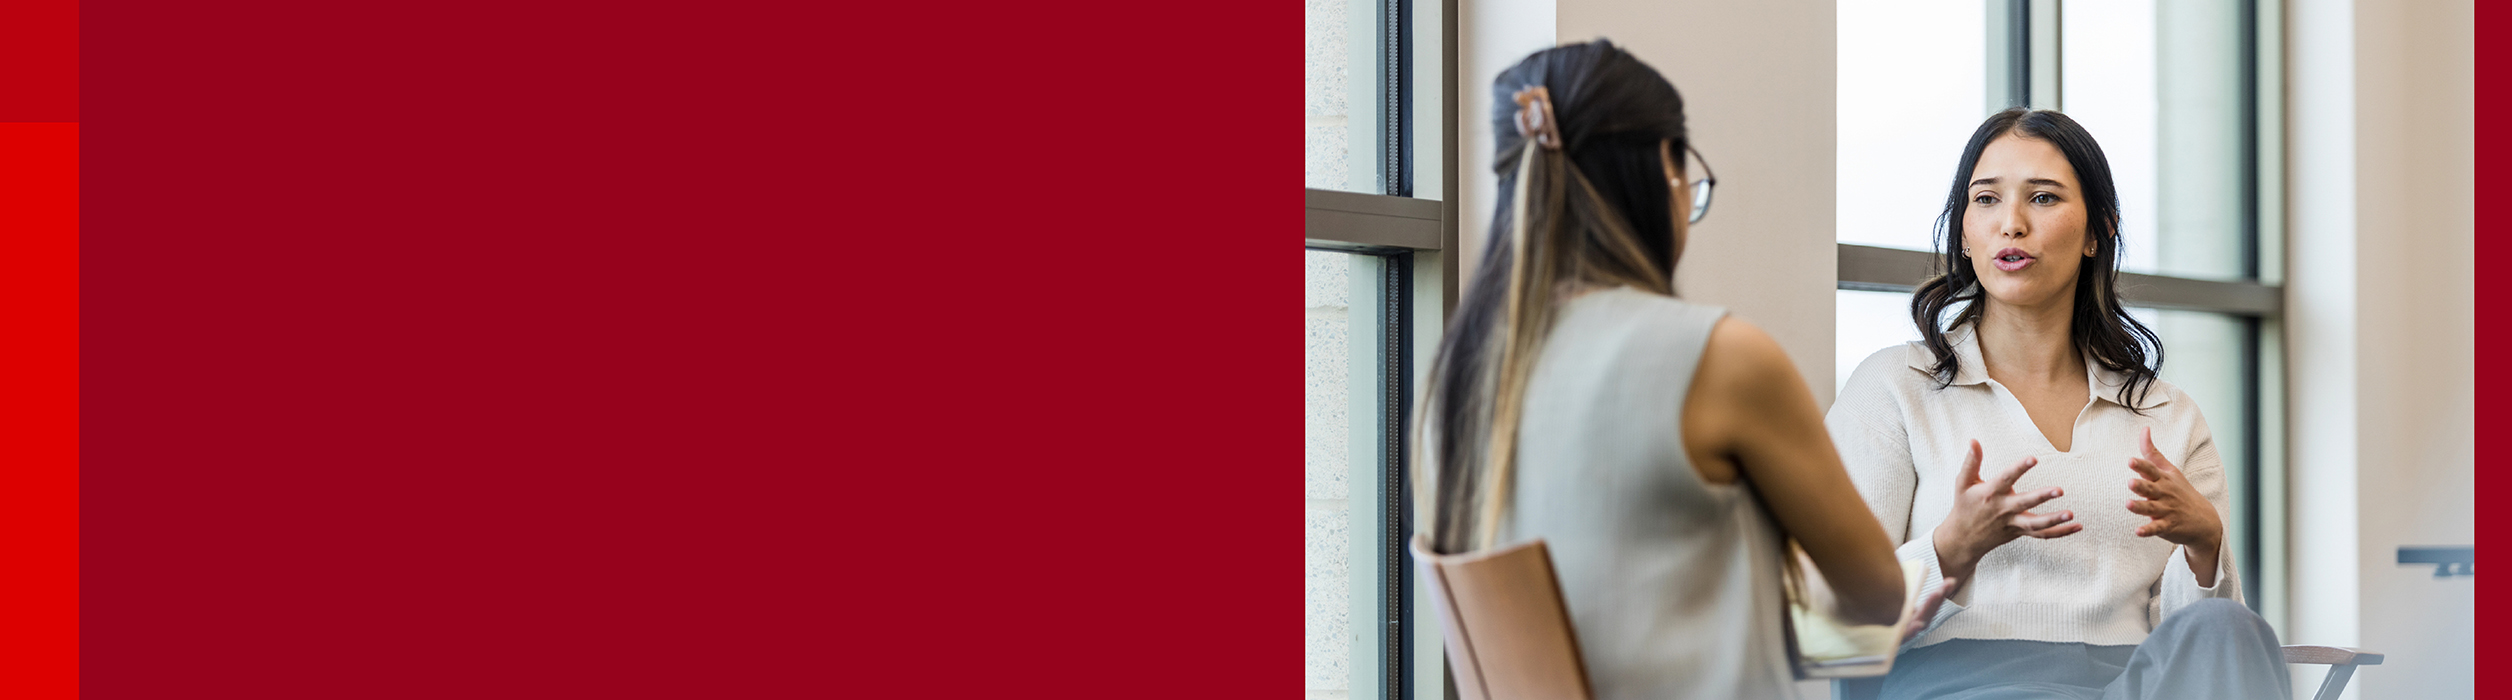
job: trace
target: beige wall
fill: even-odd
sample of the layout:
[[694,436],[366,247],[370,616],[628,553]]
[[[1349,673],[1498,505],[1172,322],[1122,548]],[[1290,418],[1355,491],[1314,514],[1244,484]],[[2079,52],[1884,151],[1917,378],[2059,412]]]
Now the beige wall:
[[1824,408],[1834,396],[1834,289],[1837,278],[1835,215],[1835,1],[1775,0],[1747,3],[1700,0],[1558,0],[1558,38],[1564,42],[1609,38],[1657,68],[1683,93],[1693,142],[1719,178],[1710,214],[1693,229],[1676,275],[1677,292],[1690,300],[1723,306],[1770,332],[1786,349]]
[[2474,545],[2473,284],[2473,80],[2473,4],[2467,0],[2296,0],[2289,25],[2291,210],[2289,358],[2293,421],[2291,553],[2294,599],[2288,642],[2358,644],[2390,655],[2385,665],[2359,674],[2358,687],[2371,697],[2468,697],[2474,692],[2473,578],[2433,579],[2430,567],[2400,567],[2394,562],[2399,545]]
[[1683,92],[1692,139],[1720,178],[1711,212],[1693,231],[1676,274],[1678,292],[1687,299],[1723,306],[1767,330],[1786,348],[1821,405],[1827,408],[1834,392],[1834,295],[1837,265],[1834,224],[1834,1],[1782,0],[1748,3],[1689,0],[1462,0],[1460,16],[1461,159],[1465,184],[1460,203],[1465,270],[1478,260],[1493,206],[1497,178],[1492,174],[1491,79],[1527,53],[1562,42],[1609,38],[1661,71]]
[[2474,693],[2474,580],[2466,577],[2435,581],[2428,567],[2398,567],[2394,550],[2401,545],[2474,544],[2474,261],[2473,3],[2468,0],[2360,2],[2357,7],[2358,227],[2359,338],[2360,462],[2363,644],[2397,651],[2399,662],[2367,677],[2366,693],[2380,697],[2467,697]]

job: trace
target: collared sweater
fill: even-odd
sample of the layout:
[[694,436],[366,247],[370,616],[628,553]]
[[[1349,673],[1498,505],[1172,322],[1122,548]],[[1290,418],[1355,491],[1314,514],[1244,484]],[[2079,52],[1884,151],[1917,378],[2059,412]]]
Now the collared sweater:
[[2162,618],[2203,598],[2241,599],[2229,552],[2220,552],[2214,586],[2200,587],[2182,547],[2134,532],[2150,519],[2128,511],[2130,481],[2139,477],[2128,462],[2141,453],[2140,429],[2151,428],[2155,448],[2180,469],[2225,521],[2229,512],[2223,463],[2199,407],[2176,386],[2156,379],[2133,412],[2118,396],[2126,378],[2087,359],[2089,399],[2074,421],[2071,450],[2060,453],[2038,429],[2014,394],[1988,376],[1976,338],[1967,324],[1947,334],[1960,362],[1952,383],[1941,388],[1931,370],[1935,357],[1915,341],[1875,352],[1852,373],[1825,422],[1861,495],[1895,541],[1900,558],[1924,563],[1923,591],[1935,588],[1944,578],[1931,535],[1952,509],[1954,483],[1972,438],[1982,444],[1981,478],[1991,481],[2029,455],[2039,461],[2016,485],[2023,493],[2060,486],[2066,494],[2033,509],[2038,513],[2072,510],[2083,530],[2055,539],[2018,538],[1982,556],[1972,577],[1909,646],[1920,647],[1957,639],[2023,640],[2111,645],[2139,644]]

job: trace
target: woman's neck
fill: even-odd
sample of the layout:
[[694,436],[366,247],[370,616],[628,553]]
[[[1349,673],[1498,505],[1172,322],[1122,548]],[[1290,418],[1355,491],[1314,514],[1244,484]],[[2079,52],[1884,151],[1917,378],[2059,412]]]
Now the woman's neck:
[[2072,340],[2073,295],[2065,295],[2055,303],[2032,308],[2003,304],[1991,299],[1975,325],[1985,370],[2001,381],[2061,382],[2085,376],[2084,359]]

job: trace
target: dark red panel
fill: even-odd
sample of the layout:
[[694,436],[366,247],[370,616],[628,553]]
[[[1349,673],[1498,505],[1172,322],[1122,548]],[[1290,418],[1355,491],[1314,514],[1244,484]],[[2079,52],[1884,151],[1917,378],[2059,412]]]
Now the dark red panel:
[[75,0],[12,0],[0,4],[0,122],[74,122],[80,119],[79,3]]
[[[2512,197],[2485,182],[2503,179],[2491,165],[2512,162],[2512,147],[2494,126],[2508,126],[2505,110],[2512,107],[2512,97],[2502,84],[2509,59],[2489,38],[2512,38],[2500,5],[2476,3],[2476,144],[2475,223],[2476,265],[2481,270],[2512,264],[2512,248],[2504,240],[2512,231],[2498,216],[2488,215],[2512,207]],[[2512,435],[2512,414],[2483,397],[2512,395],[2512,327],[2512,286],[2499,274],[2479,273],[2476,304],[2476,431],[2476,486],[2480,503],[2512,501],[2512,482],[2486,476],[2505,463],[2504,451],[2487,436]],[[2480,592],[2475,602],[2480,629],[2501,629],[2512,622],[2505,605],[2491,604],[2482,592],[2486,580],[2479,580]],[[2512,680],[2479,668],[2476,677],[2481,696],[2512,696]],[[2502,519],[2479,517],[2479,536],[2502,534],[2506,526]],[[2480,635],[2476,658],[2489,658],[2489,647],[2501,648],[2494,635]]]
[[1293,180],[1293,13],[1223,4],[849,3],[732,4],[276,2],[90,11],[85,330],[85,690],[91,698],[305,698],[1277,696],[1299,693],[1296,515],[1285,497],[1299,447],[1291,335]]

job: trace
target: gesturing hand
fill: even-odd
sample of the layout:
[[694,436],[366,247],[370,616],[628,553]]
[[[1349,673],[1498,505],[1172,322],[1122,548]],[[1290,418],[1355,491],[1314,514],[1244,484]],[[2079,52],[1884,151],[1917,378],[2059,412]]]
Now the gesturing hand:
[[1913,616],[1901,631],[1899,642],[1905,644],[1927,628],[1929,624],[1935,617],[1949,593],[1957,587],[1958,582],[1956,578],[1948,577],[1943,579],[1940,586],[1926,594],[1919,602]]
[[2138,537],[2158,537],[2187,548],[2193,571],[2202,585],[2212,585],[2216,558],[2224,529],[2217,511],[2180,470],[2154,448],[2149,427],[2141,434],[2140,457],[2130,459],[2130,466],[2141,478],[2131,480],[2130,491],[2144,499],[2128,501],[2128,510],[2151,520],[2134,531]]
[[1993,549],[2019,537],[2056,538],[2082,531],[2082,524],[2073,522],[2072,510],[2042,515],[2028,510],[2064,494],[2062,489],[2054,488],[2027,493],[2016,493],[2014,485],[2025,472],[2037,464],[2037,459],[2028,457],[1992,480],[1983,480],[1979,472],[1982,455],[1979,443],[1973,439],[1956,481],[1957,495],[1948,517],[1938,525],[1933,536],[1944,579],[1969,579],[1978,560]]

